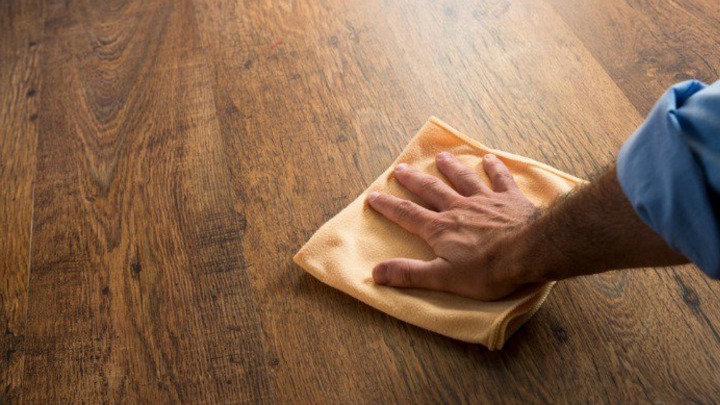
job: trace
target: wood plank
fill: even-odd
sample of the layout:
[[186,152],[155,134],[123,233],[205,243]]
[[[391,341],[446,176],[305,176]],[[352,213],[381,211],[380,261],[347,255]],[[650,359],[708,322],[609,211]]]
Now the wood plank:
[[0,401],[38,403],[207,403],[319,403],[418,402],[467,403],[634,402],[703,403],[720,396],[720,344],[719,284],[703,278],[693,266],[611,273],[561,282],[538,314],[499,353],[445,338],[390,318],[314,280],[291,262],[291,257],[314,230],[355,198],[392,160],[429,115],[437,115],[485,144],[535,158],[586,178],[607,163],[666,86],[691,75],[711,82],[717,75],[719,8],[710,0],[578,2],[513,0],[467,1],[298,0],[290,2],[168,0],[105,2],[47,0],[43,2],[0,1],[0,186],[15,193],[0,193],[0,327]]
[[720,11],[715,0],[671,1],[634,1],[618,0],[604,1],[584,0],[576,1],[548,0],[622,89],[643,116],[647,114],[659,96],[671,85],[684,80],[695,79],[712,82],[718,79],[720,38],[716,35],[720,26]]
[[39,1],[0,1],[0,191],[0,278],[0,403],[12,403],[18,400],[23,374],[29,262],[33,198],[32,190],[37,142],[37,119],[38,115],[37,96],[40,90],[39,61],[42,31],[42,7]]
[[[356,197],[372,179],[384,169],[429,115],[437,115],[491,146],[533,157],[586,177],[610,161],[626,137],[641,123],[641,116],[603,68],[553,9],[542,2],[515,1],[465,2],[293,2],[280,5],[249,2],[213,2],[195,1],[202,41],[214,66],[216,101],[221,131],[237,161],[229,161],[236,198],[241,201],[248,222],[243,251],[260,304],[268,354],[275,364],[273,386],[282,401],[300,398],[309,402],[369,402],[392,398],[399,402],[532,402],[699,401],[717,392],[715,359],[717,352],[710,327],[691,320],[681,297],[664,287],[674,270],[622,272],[563,282],[540,313],[499,353],[452,341],[395,321],[317,282],[290,263],[290,257],[317,227]],[[648,300],[648,292],[659,295]]]
[[[718,79],[718,70],[720,42],[715,34],[720,26],[720,9],[717,2],[702,0],[659,2],[613,0],[605,2],[584,1],[568,2],[548,0],[622,89],[642,114],[648,112],[658,97],[676,82],[693,78],[711,83]],[[658,331],[665,331],[663,324],[676,325],[678,329],[691,331],[687,333],[672,330],[675,339],[681,342],[685,355],[676,354],[672,363],[687,364],[683,359],[690,358],[693,364],[700,363],[705,371],[698,374],[696,382],[700,382],[697,392],[717,392],[717,384],[711,380],[720,377],[716,352],[720,337],[720,315],[716,310],[720,302],[720,284],[707,278],[694,266],[686,266],[680,268],[657,270],[656,275],[661,281],[651,291],[662,291],[658,296],[654,294],[649,302],[662,308],[680,308],[679,316],[671,316],[659,312],[653,319],[669,318],[662,324],[657,324]],[[681,373],[695,373],[689,367]],[[690,377],[681,381],[693,381]]]
[[267,370],[256,309],[241,250],[245,220],[228,190],[227,157],[215,114],[212,85],[202,51],[198,47],[194,13],[188,1],[135,1],[112,3],[50,1],[44,41],[48,47],[44,58],[35,209],[23,398],[28,403],[181,403],[255,401],[273,397],[267,388]]

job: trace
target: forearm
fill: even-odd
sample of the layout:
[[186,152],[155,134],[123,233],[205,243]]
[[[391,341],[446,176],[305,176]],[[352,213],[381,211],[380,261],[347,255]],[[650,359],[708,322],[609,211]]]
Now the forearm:
[[687,259],[671,250],[636,214],[619,183],[614,165],[596,180],[562,198],[539,215],[534,215],[536,209],[516,185],[510,172],[500,159],[490,154],[483,156],[483,167],[492,185],[485,184],[474,170],[466,166],[451,154],[443,153],[437,159],[438,169],[452,182],[453,188],[439,179],[401,164],[393,171],[397,180],[426,204],[430,209],[394,196],[369,193],[368,204],[387,218],[426,241],[438,257],[428,261],[404,258],[395,258],[379,263],[373,270],[373,278],[377,284],[396,287],[421,288],[444,291],[480,300],[495,300],[506,296],[524,285],[617,269],[686,263]]
[[518,283],[554,280],[617,269],[669,265],[687,263],[687,259],[669,248],[661,237],[654,232],[640,219],[631,206],[619,184],[615,164],[594,181],[562,198],[535,220],[508,238],[503,244],[511,253],[504,255],[508,260],[508,267],[512,270],[507,274]]

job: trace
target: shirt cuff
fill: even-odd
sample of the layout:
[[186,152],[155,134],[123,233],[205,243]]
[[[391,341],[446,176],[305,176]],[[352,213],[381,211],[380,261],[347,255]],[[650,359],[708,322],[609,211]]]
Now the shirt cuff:
[[697,81],[686,81],[671,87],[657,102],[646,120],[626,142],[620,150],[617,161],[617,173],[620,184],[635,211],[646,224],[657,233],[674,249],[692,261],[707,274],[714,278],[720,278],[720,232],[718,221],[718,190],[713,188],[719,177],[720,167],[720,81],[711,86]]

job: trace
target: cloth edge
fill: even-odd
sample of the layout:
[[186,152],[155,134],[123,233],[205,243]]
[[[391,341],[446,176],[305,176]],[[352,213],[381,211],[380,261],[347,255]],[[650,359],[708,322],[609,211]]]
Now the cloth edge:
[[539,168],[549,172],[562,178],[568,180],[581,184],[589,183],[588,181],[574,176],[548,165],[527,157],[504,151],[491,148],[468,136],[459,131],[435,116],[431,116],[426,123],[432,123],[472,146],[487,150],[496,155],[507,159],[525,163]]
[[[402,321],[438,334],[469,343],[485,345],[489,350],[500,350],[509,337],[537,312],[549,295],[556,282],[547,283],[536,292],[505,310],[491,325],[485,341],[478,339],[472,340],[449,335],[436,330],[432,330],[380,308],[358,296],[335,286],[322,276],[322,269],[317,269],[303,258],[303,252],[308,243],[315,237],[330,220],[328,220],[318,228],[293,257],[292,261],[323,283],[347,294],[361,302]],[[431,116],[419,129],[389,166],[376,179],[381,178],[397,164],[417,138],[421,136],[425,127],[431,124],[454,136],[461,141],[471,146],[497,155],[506,159],[524,163],[533,166],[569,181],[580,185],[588,182],[550,166],[526,157],[488,147],[462,133],[435,116]],[[524,312],[517,310],[531,301],[535,301],[528,311]],[[525,318],[507,333],[509,325],[519,318]],[[358,195],[353,201],[368,193],[372,184]],[[352,204],[352,202],[335,214],[331,219],[338,215]],[[511,316],[514,311],[518,311],[517,316]]]

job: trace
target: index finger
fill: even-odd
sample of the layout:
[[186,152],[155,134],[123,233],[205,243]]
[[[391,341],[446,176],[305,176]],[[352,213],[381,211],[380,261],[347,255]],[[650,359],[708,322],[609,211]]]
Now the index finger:
[[421,237],[425,224],[433,220],[436,213],[420,206],[411,201],[398,198],[394,196],[372,192],[369,195],[367,200],[370,206],[385,217],[408,231]]

